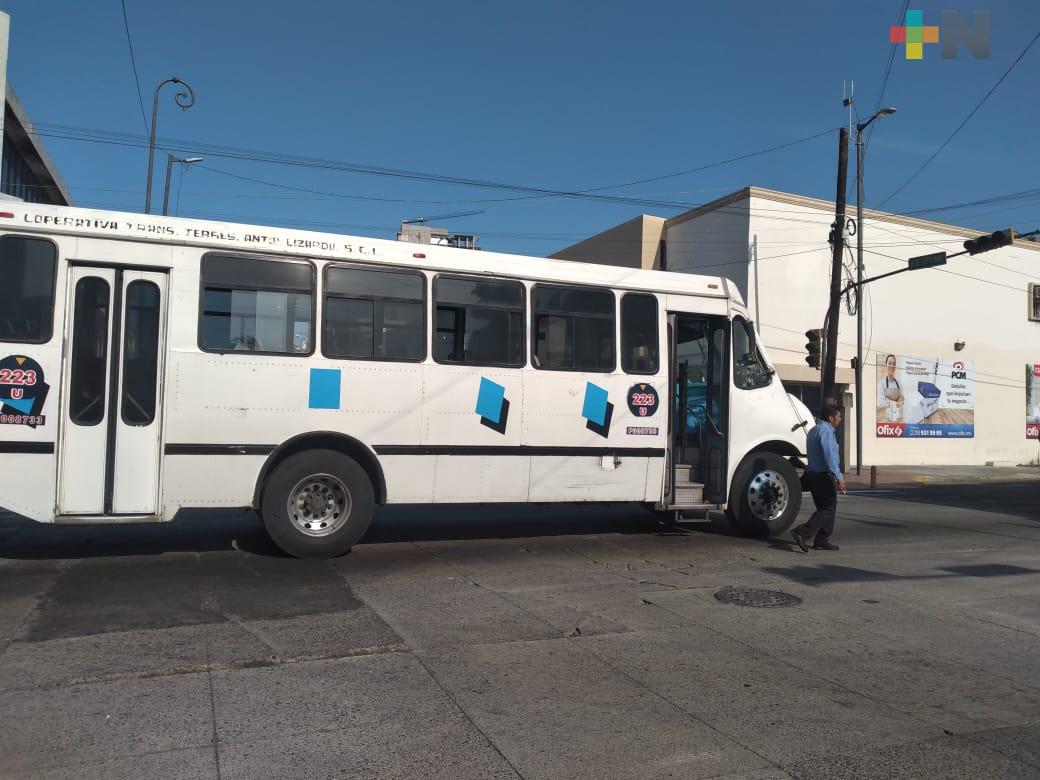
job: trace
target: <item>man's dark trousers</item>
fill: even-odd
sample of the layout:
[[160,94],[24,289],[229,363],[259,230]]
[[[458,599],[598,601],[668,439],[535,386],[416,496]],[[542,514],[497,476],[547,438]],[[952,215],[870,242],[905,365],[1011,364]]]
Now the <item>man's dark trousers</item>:
[[803,538],[809,542],[826,543],[834,529],[836,512],[838,488],[836,480],[832,474],[825,472],[814,472],[806,471],[806,481],[816,507],[816,511],[800,529],[796,529]]

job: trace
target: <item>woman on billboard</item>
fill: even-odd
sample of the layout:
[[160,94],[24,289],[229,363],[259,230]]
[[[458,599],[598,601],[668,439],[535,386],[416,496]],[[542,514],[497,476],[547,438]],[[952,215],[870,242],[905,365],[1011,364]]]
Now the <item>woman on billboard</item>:
[[900,381],[896,376],[897,360],[895,355],[889,353],[885,360],[885,373],[877,382],[877,408],[886,410],[889,420],[897,420],[901,415],[901,405],[905,399]]

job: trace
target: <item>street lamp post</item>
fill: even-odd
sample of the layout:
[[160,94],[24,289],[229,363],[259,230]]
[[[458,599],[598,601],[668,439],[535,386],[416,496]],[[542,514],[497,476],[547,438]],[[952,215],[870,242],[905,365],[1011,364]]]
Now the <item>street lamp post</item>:
[[876,119],[894,114],[897,110],[886,106],[878,111],[865,122],[856,124],[857,176],[857,219],[856,223],[857,245],[856,307],[857,311],[857,346],[855,376],[856,422],[856,473],[861,475],[862,467],[863,395],[862,390],[863,340],[863,320],[862,297],[864,263],[863,258],[863,165],[864,147],[862,133]]
[[174,163],[186,164],[185,165],[203,161],[204,158],[200,157],[176,158],[172,154],[168,154],[162,211],[163,216],[168,215],[168,207],[172,169]]
[[169,83],[182,85],[183,89],[175,94],[175,102],[184,111],[195,104],[195,95],[190,85],[177,77],[171,77],[159,83],[154,91],[152,116],[150,133],[145,206],[144,212],[149,215],[151,202],[153,175],[153,167],[156,139],[157,120],[159,96],[162,87]]

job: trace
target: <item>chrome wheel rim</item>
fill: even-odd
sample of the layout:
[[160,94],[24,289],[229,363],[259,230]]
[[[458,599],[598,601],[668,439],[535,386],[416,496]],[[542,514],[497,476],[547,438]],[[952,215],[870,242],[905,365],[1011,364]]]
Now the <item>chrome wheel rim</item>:
[[765,521],[772,521],[783,515],[789,503],[789,487],[785,478],[777,472],[770,470],[764,470],[755,475],[749,482],[747,490],[747,498],[749,507],[756,518]]
[[290,491],[286,507],[288,515],[295,529],[306,536],[321,537],[335,533],[345,525],[349,517],[351,508],[351,495],[345,484],[337,477],[327,474],[319,474],[305,477]]

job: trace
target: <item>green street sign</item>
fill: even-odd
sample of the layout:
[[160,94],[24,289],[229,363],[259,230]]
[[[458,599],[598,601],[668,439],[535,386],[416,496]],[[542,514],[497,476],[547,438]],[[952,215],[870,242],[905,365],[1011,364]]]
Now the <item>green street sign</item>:
[[945,251],[927,255],[910,258],[908,262],[908,270],[916,270],[943,265],[947,263],[947,254]]

